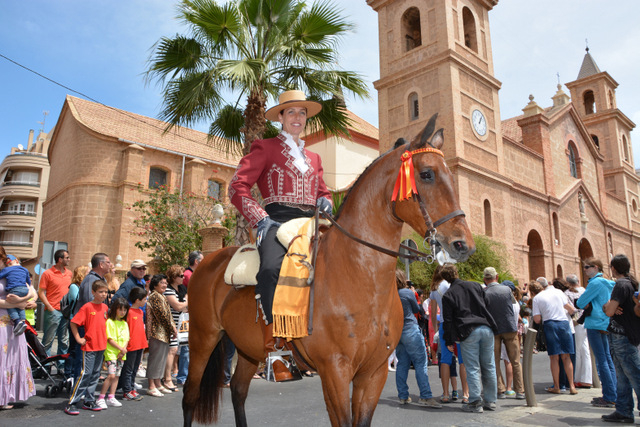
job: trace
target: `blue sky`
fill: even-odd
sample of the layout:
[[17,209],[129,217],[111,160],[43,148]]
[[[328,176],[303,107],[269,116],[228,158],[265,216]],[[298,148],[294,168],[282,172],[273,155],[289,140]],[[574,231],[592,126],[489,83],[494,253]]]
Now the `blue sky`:
[[[184,32],[184,28],[176,18],[175,2],[167,0],[55,0],[0,0],[0,54],[107,105],[156,118],[161,106],[160,88],[156,84],[145,85],[143,77],[151,46],[161,37]],[[617,106],[633,121],[640,124],[640,86],[638,80],[640,65],[640,28],[636,21],[640,5],[636,0],[619,0],[613,3],[596,0],[544,0],[528,1],[502,0],[490,13],[495,76],[503,83],[499,94],[502,119],[520,115],[531,93],[542,107],[549,106],[557,84],[557,72],[562,83],[575,80],[584,56],[585,39],[589,40],[590,52],[601,69],[608,72],[620,85],[617,91]],[[44,111],[49,111],[44,128],[48,132],[56,121],[68,91],[5,60],[0,58],[1,95],[0,100],[0,156],[4,156],[17,144],[26,145],[29,129],[40,129]],[[344,40],[341,46],[341,68],[361,72],[370,84],[372,99],[364,102],[350,101],[349,108],[377,127],[377,97],[372,84],[379,76],[377,14],[362,0],[343,0],[336,2],[356,25],[355,33]],[[640,137],[636,130],[632,134],[636,166],[640,166]],[[209,127],[204,123],[198,129],[203,130]]]

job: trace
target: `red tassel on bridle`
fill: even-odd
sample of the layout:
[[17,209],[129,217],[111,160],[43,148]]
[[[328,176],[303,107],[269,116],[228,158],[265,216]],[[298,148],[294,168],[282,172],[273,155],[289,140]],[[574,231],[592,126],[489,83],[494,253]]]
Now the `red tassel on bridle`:
[[412,157],[415,154],[428,152],[435,153],[443,157],[445,156],[440,150],[433,148],[423,148],[404,152],[401,157],[402,162],[394,188],[391,201],[401,201],[412,198],[413,194],[417,194],[417,190],[415,182],[414,171],[414,167]]

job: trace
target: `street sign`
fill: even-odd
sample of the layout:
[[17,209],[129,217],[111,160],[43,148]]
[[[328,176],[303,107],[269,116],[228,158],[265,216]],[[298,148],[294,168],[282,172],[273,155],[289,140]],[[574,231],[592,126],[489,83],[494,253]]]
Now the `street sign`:
[[[405,239],[407,240],[402,241],[402,244],[417,250],[417,245],[414,241],[410,239]],[[410,264],[415,261],[414,260],[401,256],[400,261],[406,265]],[[400,247],[399,252],[403,255],[410,255],[411,253],[410,251],[402,247]]]

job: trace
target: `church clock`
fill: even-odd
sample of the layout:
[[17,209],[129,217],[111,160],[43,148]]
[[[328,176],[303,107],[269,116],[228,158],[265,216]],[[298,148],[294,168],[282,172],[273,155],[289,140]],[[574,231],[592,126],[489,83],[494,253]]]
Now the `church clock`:
[[485,117],[481,110],[477,109],[473,109],[471,116],[471,121],[472,127],[475,133],[483,140],[487,133],[487,122]]

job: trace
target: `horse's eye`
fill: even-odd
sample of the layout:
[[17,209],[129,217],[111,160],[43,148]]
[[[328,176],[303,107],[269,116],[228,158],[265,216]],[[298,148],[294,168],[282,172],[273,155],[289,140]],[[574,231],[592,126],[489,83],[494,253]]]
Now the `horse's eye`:
[[431,169],[427,169],[420,172],[419,175],[422,181],[429,182],[429,183],[434,181],[434,173]]

